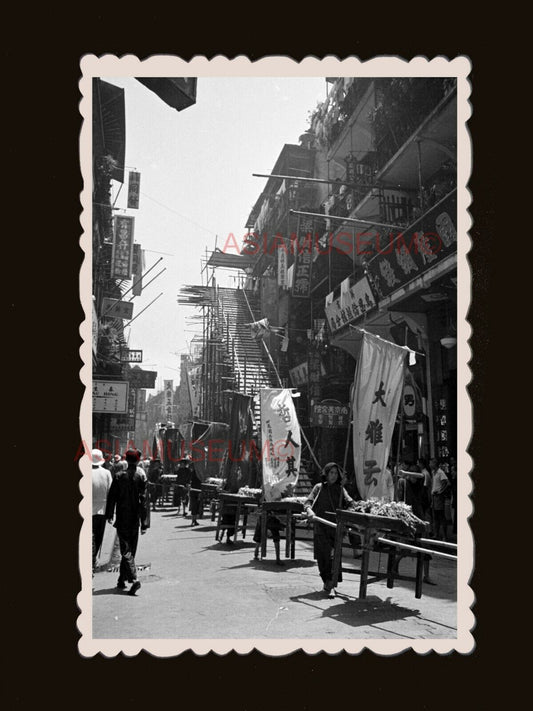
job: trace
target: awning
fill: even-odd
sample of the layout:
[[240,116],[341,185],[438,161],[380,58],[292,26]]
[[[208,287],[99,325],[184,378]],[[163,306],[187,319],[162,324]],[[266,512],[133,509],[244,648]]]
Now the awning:
[[167,104],[178,111],[185,109],[196,103],[197,77],[137,77],[136,79],[156,94]]
[[111,177],[119,182],[124,183],[125,145],[126,141],[125,122],[125,105],[123,89],[97,78],[93,78],[93,157],[98,158],[110,156],[116,161],[116,166],[111,173]]
[[221,267],[246,270],[248,268],[253,268],[255,261],[254,257],[248,255],[225,253],[218,249],[216,249],[211,255],[207,263],[207,266],[212,267]]

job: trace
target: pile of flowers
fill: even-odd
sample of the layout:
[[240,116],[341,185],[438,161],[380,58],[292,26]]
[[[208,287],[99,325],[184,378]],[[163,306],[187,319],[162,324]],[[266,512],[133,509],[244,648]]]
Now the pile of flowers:
[[362,513],[398,519],[404,522],[408,527],[410,531],[414,534],[419,526],[428,523],[415,516],[412,512],[412,507],[402,502],[398,502],[394,501],[390,502],[374,498],[367,500],[354,502],[353,510]]

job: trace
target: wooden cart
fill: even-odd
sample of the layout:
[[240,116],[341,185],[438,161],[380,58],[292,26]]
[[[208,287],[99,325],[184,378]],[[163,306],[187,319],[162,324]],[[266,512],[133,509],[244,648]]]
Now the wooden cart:
[[[250,497],[224,492],[219,492],[219,507],[216,532],[215,538],[217,541],[223,537],[224,530],[231,529],[235,530],[235,537],[237,537],[239,531],[242,531],[242,538],[245,539],[249,512],[250,509],[257,508],[259,500],[255,497]],[[227,522],[222,522],[224,517]]]
[[[424,559],[431,551],[425,553],[420,550],[411,553],[416,559],[416,577],[399,575],[396,570],[398,551],[396,546],[386,544],[378,540],[386,533],[390,539],[422,548],[419,540],[427,531],[429,524],[420,524],[413,534],[409,528],[404,522],[399,519],[337,509],[336,513],[337,523],[332,573],[333,586],[337,585],[340,572],[360,574],[359,597],[363,600],[366,596],[368,583],[387,578],[387,588],[393,588],[395,579],[415,581],[415,597],[419,599],[422,595],[423,567]],[[360,569],[342,568],[342,546],[344,534],[350,529],[356,531],[360,535],[362,542],[362,556]],[[369,559],[372,551],[382,552],[388,555],[386,573],[369,571]]]
[[263,502],[261,506],[261,513],[260,517],[261,525],[261,559],[266,558],[267,542],[267,521],[269,515],[285,517],[285,557],[295,559],[295,515],[303,513],[303,504],[298,502],[287,502],[279,501],[277,502]]

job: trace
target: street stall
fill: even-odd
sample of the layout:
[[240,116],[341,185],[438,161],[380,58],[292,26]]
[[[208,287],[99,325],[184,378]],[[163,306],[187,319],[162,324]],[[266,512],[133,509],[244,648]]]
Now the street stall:
[[214,477],[210,477],[201,485],[202,501],[203,510],[208,506],[211,516],[211,520],[215,522],[219,501],[219,495],[223,485],[223,479]]
[[[457,560],[456,556],[428,548],[426,544],[439,544],[423,537],[430,525],[412,514],[410,507],[400,502],[384,502],[376,501],[361,501],[356,503],[357,510],[336,509],[337,525],[323,519],[317,519],[322,523],[336,528],[336,533],[332,572],[333,588],[337,585],[339,573],[360,574],[359,598],[364,599],[367,593],[367,584],[386,579],[388,588],[393,588],[395,579],[415,581],[415,598],[421,598],[424,562],[429,554]],[[361,538],[362,556],[360,569],[342,567],[342,547],[344,535],[350,531],[358,534]],[[416,572],[414,577],[399,575],[396,564],[398,551],[405,551],[416,559]],[[387,557],[386,573],[369,570],[370,552],[384,553]]]
[[236,537],[241,530],[243,540],[246,536],[249,513],[258,507],[261,490],[250,490],[254,493],[230,493],[221,491],[219,495],[219,506],[215,540],[222,540],[225,530],[229,536],[234,535],[228,532],[233,530]]
[[261,526],[261,559],[266,558],[267,548],[267,525],[271,517],[282,519],[284,518],[285,538],[285,557],[295,559],[295,528],[296,516],[303,512],[303,502],[295,500],[281,500],[279,501],[263,502],[261,505],[260,522]]

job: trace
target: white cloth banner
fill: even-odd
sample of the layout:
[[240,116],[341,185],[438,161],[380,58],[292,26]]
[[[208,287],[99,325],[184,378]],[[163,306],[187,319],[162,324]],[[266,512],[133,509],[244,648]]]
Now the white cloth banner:
[[261,389],[260,391],[263,488],[265,501],[275,501],[287,496],[294,496],[294,488],[297,482],[301,455],[301,440],[300,429],[290,390],[286,389]]
[[348,303],[350,303],[350,278],[348,277],[341,282],[340,293],[340,302],[341,308],[345,308]]
[[363,342],[356,370],[353,394],[353,431],[354,465],[358,490],[363,499],[390,497],[389,483],[385,474],[392,436],[402,392],[404,359],[408,349],[397,345],[366,332],[363,336]]
[[258,340],[264,337],[269,331],[269,322],[267,318],[265,318],[259,321],[250,323],[251,333],[253,339]]

